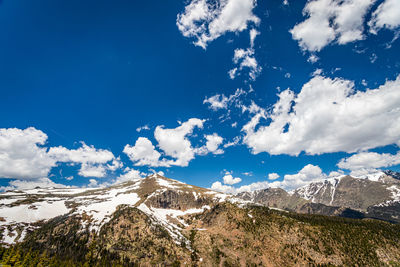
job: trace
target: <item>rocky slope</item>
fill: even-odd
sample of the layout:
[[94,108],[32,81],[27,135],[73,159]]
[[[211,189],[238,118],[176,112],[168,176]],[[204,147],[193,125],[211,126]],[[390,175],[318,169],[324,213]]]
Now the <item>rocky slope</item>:
[[400,222],[400,174],[392,171],[387,171],[383,172],[374,173],[361,177],[353,177],[346,175],[327,179],[320,182],[315,182],[299,188],[291,192],[287,192],[282,189],[276,188],[270,188],[249,193],[241,193],[237,197],[250,201],[268,206],[301,213],[332,215],[356,218],[368,217],[373,218],[396,222]]
[[[157,175],[153,175],[143,179],[137,180],[102,189],[57,189],[53,188],[6,192],[0,195],[0,230],[3,246],[0,250],[0,265],[14,264],[18,262],[39,262],[46,258],[44,266],[111,266],[115,265],[130,266],[304,266],[308,265],[353,266],[399,266],[400,262],[400,226],[386,222],[366,219],[360,220],[323,216],[301,214],[278,210],[286,204],[292,209],[301,209],[308,205],[322,205],[278,189],[268,189],[269,195],[262,192],[236,197],[189,185]],[[275,209],[253,204],[253,200],[264,202]]]

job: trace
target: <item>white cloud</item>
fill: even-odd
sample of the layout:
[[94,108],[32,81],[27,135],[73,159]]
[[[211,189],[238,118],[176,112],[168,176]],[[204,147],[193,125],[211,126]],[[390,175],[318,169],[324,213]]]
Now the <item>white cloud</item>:
[[204,121],[196,118],[191,118],[176,128],[166,129],[162,126],[157,126],[154,133],[155,138],[158,142],[158,146],[163,150],[166,155],[171,157],[176,160],[171,164],[179,166],[188,166],[188,164],[195,156],[195,151],[187,137],[193,133],[194,128],[203,128]]
[[227,32],[240,32],[246,30],[249,23],[258,24],[260,20],[252,12],[256,4],[256,0],[217,0],[213,1],[207,0],[192,0],[185,8],[185,12],[178,14],[176,23],[183,36],[195,39],[194,44],[205,49],[210,42],[225,34]]
[[372,17],[368,24],[370,27],[370,32],[376,34],[380,29],[385,28],[392,30],[397,29],[400,25],[400,0],[386,0],[381,4],[379,5],[377,9],[373,12]]
[[139,127],[135,130],[138,132],[140,132],[144,130],[150,130],[150,128],[146,123],[146,125]]
[[183,167],[188,166],[189,162],[197,155],[207,155],[208,153],[219,154],[225,153],[219,147],[223,142],[223,138],[216,133],[209,135],[204,135],[206,142],[205,146],[197,147],[193,147],[188,137],[192,136],[193,131],[196,127],[202,130],[205,120],[193,118],[185,122],[181,123],[178,127],[170,129],[165,129],[164,126],[157,126],[154,133],[155,138],[158,143],[158,147],[162,150],[162,153],[156,150],[155,147],[149,139],[144,137],[139,137],[134,146],[126,145],[123,151],[130,159],[137,166],[166,167],[175,166],[179,166]]
[[[68,149],[61,146],[49,148],[48,155],[54,159],[58,162],[81,164],[81,167],[79,171],[79,175],[86,177],[96,177],[100,178],[105,176],[107,172],[107,169],[114,170],[120,165],[114,161],[116,160],[112,152],[108,150],[104,149],[97,149],[93,146],[89,146],[82,142],[81,143],[81,147],[77,149]],[[106,163],[110,162],[114,165],[108,165],[111,167],[107,167]]]
[[47,135],[41,131],[31,127],[24,130],[14,128],[4,129],[0,129],[0,178],[36,179],[37,178],[46,177],[50,171],[52,167],[56,166],[56,161],[47,154],[47,148],[43,147],[48,139]]
[[279,178],[280,176],[276,173],[269,173],[268,175],[268,179],[271,180],[275,180]]
[[235,49],[234,53],[233,62],[239,66],[229,71],[229,75],[231,79],[233,79],[245,68],[249,70],[249,75],[250,79],[254,81],[261,72],[262,68],[258,64],[257,60],[254,56],[254,49],[250,48],[249,48],[245,50],[243,49]]
[[217,181],[212,184],[211,189],[220,192],[231,194],[237,194],[243,192],[249,192],[257,190],[265,189],[270,187],[270,183],[268,181],[264,181],[252,183],[248,185],[244,185],[239,187],[238,188],[230,185],[223,185],[221,182]]
[[[304,85],[300,93],[296,96],[290,89],[280,92],[278,102],[274,105],[272,111],[267,115],[261,111],[254,116],[242,129],[245,133],[243,142],[251,148],[253,153],[267,152],[274,155],[281,154],[297,155],[303,151],[311,155],[341,151],[351,153],[391,144],[400,145],[400,75],[393,81],[387,81],[377,89],[369,89],[365,91],[355,91],[353,82],[339,78],[333,79],[317,75]],[[271,121],[267,126],[259,125],[261,118],[267,118]]]
[[111,171],[116,171],[117,169],[121,169],[123,167],[123,163],[121,161],[119,156],[118,158],[114,158],[111,163],[107,165],[107,169]]
[[309,62],[313,64],[317,62],[319,59],[319,57],[314,54],[311,54],[307,60]]
[[115,184],[130,181],[140,179],[144,177],[145,175],[145,174],[137,170],[129,168],[127,168],[123,171],[125,172],[118,177],[117,177],[114,183]]
[[243,192],[249,192],[262,189],[269,188],[282,188],[286,190],[292,190],[297,188],[308,184],[312,182],[317,182],[326,179],[327,177],[318,166],[308,164],[299,171],[298,173],[290,175],[285,175],[283,181],[276,181],[272,182],[268,181],[262,181],[249,184],[238,187],[236,187],[229,185],[224,185],[219,181],[212,183],[211,189],[216,191],[233,194],[237,194]]
[[87,187],[92,188],[98,187],[99,186],[97,180],[93,179],[89,179],[89,185],[88,183]]
[[57,188],[64,188],[69,187],[62,184],[58,184],[53,182],[53,181],[48,178],[36,178],[38,179],[26,180],[14,180],[10,181],[8,186],[0,187],[0,191],[15,190],[33,189],[37,187],[44,188],[54,187]]
[[106,163],[110,161],[114,160],[114,156],[112,152],[108,150],[102,149],[97,149],[93,146],[89,146],[82,142],[81,143],[81,147],[77,149],[68,149],[62,146],[54,147],[50,148],[48,154],[59,162],[65,162],[88,163]]
[[232,141],[225,144],[224,143],[224,148],[225,148],[238,145],[240,143],[241,139],[241,137],[239,136],[235,136],[237,137],[234,137]]
[[[45,133],[32,127],[23,130],[15,128],[5,129],[0,129],[0,178],[33,179],[47,177],[53,167],[57,166],[57,163],[62,162],[77,164],[82,164],[79,174],[83,176],[90,176],[93,174],[97,177],[104,177],[107,170],[115,170],[118,166],[113,153],[107,150],[97,149],[82,142],[82,147],[75,150],[70,150],[64,147],[51,147],[49,150],[45,145],[48,137]],[[112,165],[106,166],[105,163],[112,161]]]
[[260,32],[253,28],[253,29],[250,30],[250,45],[252,49],[254,47],[254,43],[255,39],[260,33]]
[[228,105],[228,97],[227,97],[223,94],[217,94],[209,98],[206,97],[203,102],[203,104],[209,104],[209,108],[215,111],[219,110],[220,109],[226,109]]
[[314,0],[308,1],[303,10],[303,14],[308,17],[306,20],[298,24],[290,31],[293,38],[298,41],[301,48],[312,52],[319,51],[327,45],[335,40],[339,44],[344,44],[358,40],[364,39],[363,30],[363,26],[364,18],[369,9],[376,0]]
[[233,79],[231,80],[235,79],[235,78],[237,74],[238,69],[239,68],[235,67],[234,68],[228,71],[228,76],[229,74],[230,79]]
[[327,176],[322,171],[319,166],[311,165],[313,164],[308,164],[300,170],[297,174],[289,175],[285,175],[283,181],[279,181],[272,183],[271,182],[271,187],[280,187],[285,189],[286,190],[292,190],[310,183],[320,181],[326,179]]
[[211,135],[206,135],[205,137],[207,141],[206,144],[206,149],[210,152],[214,154],[223,154],[224,152],[223,150],[218,147],[223,143],[223,138],[217,134],[215,133]]
[[81,167],[78,174],[81,176],[86,177],[97,177],[102,178],[100,177],[105,177],[106,173],[106,167],[103,165],[97,165],[89,163],[82,163]]
[[235,184],[239,183],[243,180],[241,178],[237,177],[234,178],[228,171],[224,176],[223,179],[224,184],[232,185]]
[[234,94],[233,94],[228,97],[223,94],[217,94],[208,98],[206,97],[203,102],[203,104],[209,104],[209,108],[214,111],[216,111],[220,109],[227,109],[229,105],[235,103],[237,104],[240,96],[246,94],[246,92],[245,91],[241,89],[237,89]]
[[124,148],[123,152],[128,155],[131,161],[135,162],[135,166],[146,166],[159,167],[161,166],[166,167],[170,167],[171,162],[164,159],[160,161],[161,153],[156,150],[151,141],[147,138],[143,137],[139,137],[136,141],[134,146],[127,144]]
[[397,154],[382,153],[382,154],[374,152],[361,152],[351,156],[347,158],[341,159],[339,163],[337,164],[339,168],[346,169],[354,171],[364,169],[373,169],[398,165],[400,164],[400,152],[397,152]]
[[236,194],[238,189],[232,186],[227,185],[223,185],[221,182],[217,181],[212,184],[211,189],[216,191],[231,194]]

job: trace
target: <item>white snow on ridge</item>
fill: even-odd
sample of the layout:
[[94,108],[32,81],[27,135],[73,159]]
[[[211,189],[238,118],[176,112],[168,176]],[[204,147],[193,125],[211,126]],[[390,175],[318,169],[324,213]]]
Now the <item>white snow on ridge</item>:
[[76,213],[81,214],[86,214],[92,216],[92,220],[91,224],[89,228],[90,231],[94,230],[97,231],[106,223],[111,219],[111,215],[114,213],[118,206],[124,204],[132,206],[136,204],[141,198],[135,193],[123,194],[125,193],[119,192],[122,190],[114,190],[109,193],[111,194],[105,196],[101,196],[102,201],[98,202],[88,201],[82,205],[78,206]]
[[179,188],[178,187],[174,185],[169,181],[165,179],[156,178],[158,179],[156,180],[159,185],[165,187],[173,189]]
[[187,226],[183,219],[178,217],[190,214],[203,213],[206,209],[210,209],[210,206],[206,205],[201,208],[197,209],[194,208],[185,210],[186,211],[171,209],[166,209],[149,207],[143,203],[138,206],[139,211],[140,210],[152,218],[157,222],[161,224],[166,229],[177,244],[183,239],[185,239],[181,232],[181,228],[170,221],[169,218],[176,219],[180,223],[185,226]]
[[6,221],[0,221],[0,225],[4,225],[12,223],[31,223],[43,220],[47,220],[67,213],[70,211],[65,205],[65,201],[55,201],[51,202],[43,201],[41,202],[36,202],[31,204],[27,204],[11,207],[1,207],[0,210],[1,217],[3,217]]
[[362,179],[367,179],[371,181],[375,181],[377,182],[379,181],[381,177],[385,175],[385,173],[381,171],[377,171],[379,172],[374,172],[358,176],[353,176],[351,177]]

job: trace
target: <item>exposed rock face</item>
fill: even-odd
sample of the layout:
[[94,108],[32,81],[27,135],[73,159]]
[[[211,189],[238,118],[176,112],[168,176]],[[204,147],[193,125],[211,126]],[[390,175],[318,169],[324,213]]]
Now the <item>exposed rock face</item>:
[[267,206],[302,213],[341,216],[356,218],[368,217],[381,219],[391,221],[400,222],[400,211],[399,207],[400,197],[400,174],[392,171],[386,171],[379,173],[375,173],[370,177],[357,178],[349,176],[328,179],[320,182],[315,182],[295,190],[290,194],[282,189],[274,189],[270,188],[249,193],[244,193],[237,195],[243,199],[252,201]]
[[292,194],[287,193],[285,190],[278,188],[266,188],[268,189],[258,190],[250,193],[248,192],[239,194],[238,196],[246,200],[252,201],[258,203],[271,207],[282,209],[296,210],[307,202],[307,200]]

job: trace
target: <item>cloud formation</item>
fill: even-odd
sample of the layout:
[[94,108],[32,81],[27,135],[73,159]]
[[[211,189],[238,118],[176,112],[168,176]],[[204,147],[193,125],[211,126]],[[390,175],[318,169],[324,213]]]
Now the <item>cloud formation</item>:
[[373,12],[372,17],[368,24],[370,27],[370,32],[376,34],[380,29],[386,28],[392,30],[397,30],[400,25],[400,1],[396,0],[386,0],[379,5],[377,9]]
[[[304,85],[298,95],[289,89],[282,91],[279,95],[279,99],[274,105],[272,111],[268,113],[264,110],[259,111],[242,129],[245,134],[243,141],[254,153],[267,152],[274,155],[283,154],[298,155],[303,151],[311,155],[334,152],[346,152],[351,153],[370,149],[391,144],[400,145],[400,75],[393,81],[387,81],[377,89],[369,89],[365,91],[355,91],[353,82],[339,78],[332,79],[317,75]],[[269,125],[261,125],[261,119],[269,119]]]
[[185,8],[184,13],[178,14],[176,23],[183,36],[190,38],[194,38],[194,44],[203,48],[206,49],[208,43],[214,40],[228,32],[240,32],[246,30],[249,23],[259,24],[260,19],[252,13],[256,5],[256,0],[192,0]]
[[[53,147],[48,150],[48,155],[57,161],[57,162],[61,162],[77,164],[81,164],[81,167],[79,171],[79,175],[86,177],[96,177],[98,178],[105,177],[108,167],[105,163],[112,162],[115,164],[115,158],[112,152],[108,150],[102,149],[96,149],[95,147],[86,145],[84,142],[81,142],[81,147],[77,149],[73,149],[71,150],[61,146],[57,147]],[[115,170],[115,165],[110,165],[110,168]]]
[[203,104],[209,104],[208,108],[214,111],[217,111],[221,109],[228,109],[229,105],[234,104],[239,104],[239,97],[246,94],[246,92],[245,91],[241,89],[237,89],[234,94],[233,94],[229,96],[228,97],[223,94],[217,94],[208,98],[206,97],[203,102]]
[[171,163],[164,159],[160,161],[161,153],[157,151],[152,143],[148,138],[144,137],[139,137],[136,141],[134,147],[128,144],[124,147],[123,152],[128,156],[131,161],[135,162],[135,166],[141,166],[162,167],[169,167]]
[[188,166],[188,164],[195,156],[195,151],[192,146],[191,143],[187,137],[193,133],[194,128],[203,128],[204,120],[199,119],[195,118],[191,118],[176,128],[167,129],[162,126],[157,126],[154,133],[155,139],[156,139],[161,150],[163,150],[166,156],[170,156],[176,160],[172,164],[179,166]]
[[239,183],[243,180],[241,178],[237,177],[234,178],[231,173],[228,172],[224,175],[223,180],[224,184],[232,185],[235,184]]
[[45,133],[32,127],[23,130],[15,128],[4,129],[0,129],[0,178],[28,179],[37,179],[47,177],[53,167],[57,166],[60,163],[81,164],[79,175],[86,177],[105,177],[107,170],[115,170],[122,164],[116,159],[111,151],[102,149],[97,149],[82,142],[80,148],[71,150],[64,147],[45,147],[48,137]]
[[0,129],[0,177],[5,178],[32,179],[46,177],[52,168],[56,166],[56,160],[47,153],[47,148],[44,147],[48,138],[48,136],[43,132],[32,127],[23,130],[15,128]]
[[341,45],[358,40],[364,39],[363,31],[364,31],[363,25],[364,19],[368,11],[376,0],[314,0],[308,1],[303,10],[304,16],[307,16],[307,19],[296,25],[290,31],[294,40],[298,41],[300,46],[303,50],[307,50],[311,52],[318,52],[330,43],[335,41]]
[[220,146],[223,142],[223,138],[216,133],[209,135],[204,135],[206,142],[205,146],[197,147],[193,147],[189,138],[192,135],[195,128],[202,129],[205,120],[194,118],[192,118],[187,121],[182,123],[181,122],[179,127],[167,129],[163,126],[157,126],[154,132],[154,137],[158,143],[158,147],[162,152],[157,151],[155,147],[149,139],[145,137],[139,137],[134,145],[126,145],[123,151],[136,166],[166,167],[175,166],[187,167],[190,161],[194,159],[196,155],[205,155],[209,153],[218,154],[224,153]]
[[374,169],[393,166],[400,164],[400,151],[395,154],[385,153],[380,154],[375,152],[361,152],[340,160],[340,162],[336,165],[340,168],[349,170],[354,171],[365,169]]
[[[326,179],[327,175],[323,173],[319,166],[308,164],[301,169],[298,173],[294,174],[289,174],[285,175],[283,181],[261,181],[238,187],[231,186],[236,183],[234,181],[231,177],[224,176],[224,181],[225,185],[218,181],[212,184],[211,189],[217,191],[225,193],[233,194],[237,194],[243,192],[250,192],[263,189],[270,188],[282,188],[286,190],[292,190],[297,188],[308,184],[312,182],[317,182]],[[275,178],[277,174],[273,174],[271,178]],[[236,182],[240,182],[241,181],[236,180]]]
[[233,60],[234,64],[238,65],[239,66],[232,69],[228,72],[228,73],[231,79],[235,79],[244,69],[248,69],[250,80],[254,81],[261,72],[262,68],[258,63],[254,55],[255,53],[253,48],[249,48],[245,50],[240,48],[241,49],[235,49],[234,54]]

